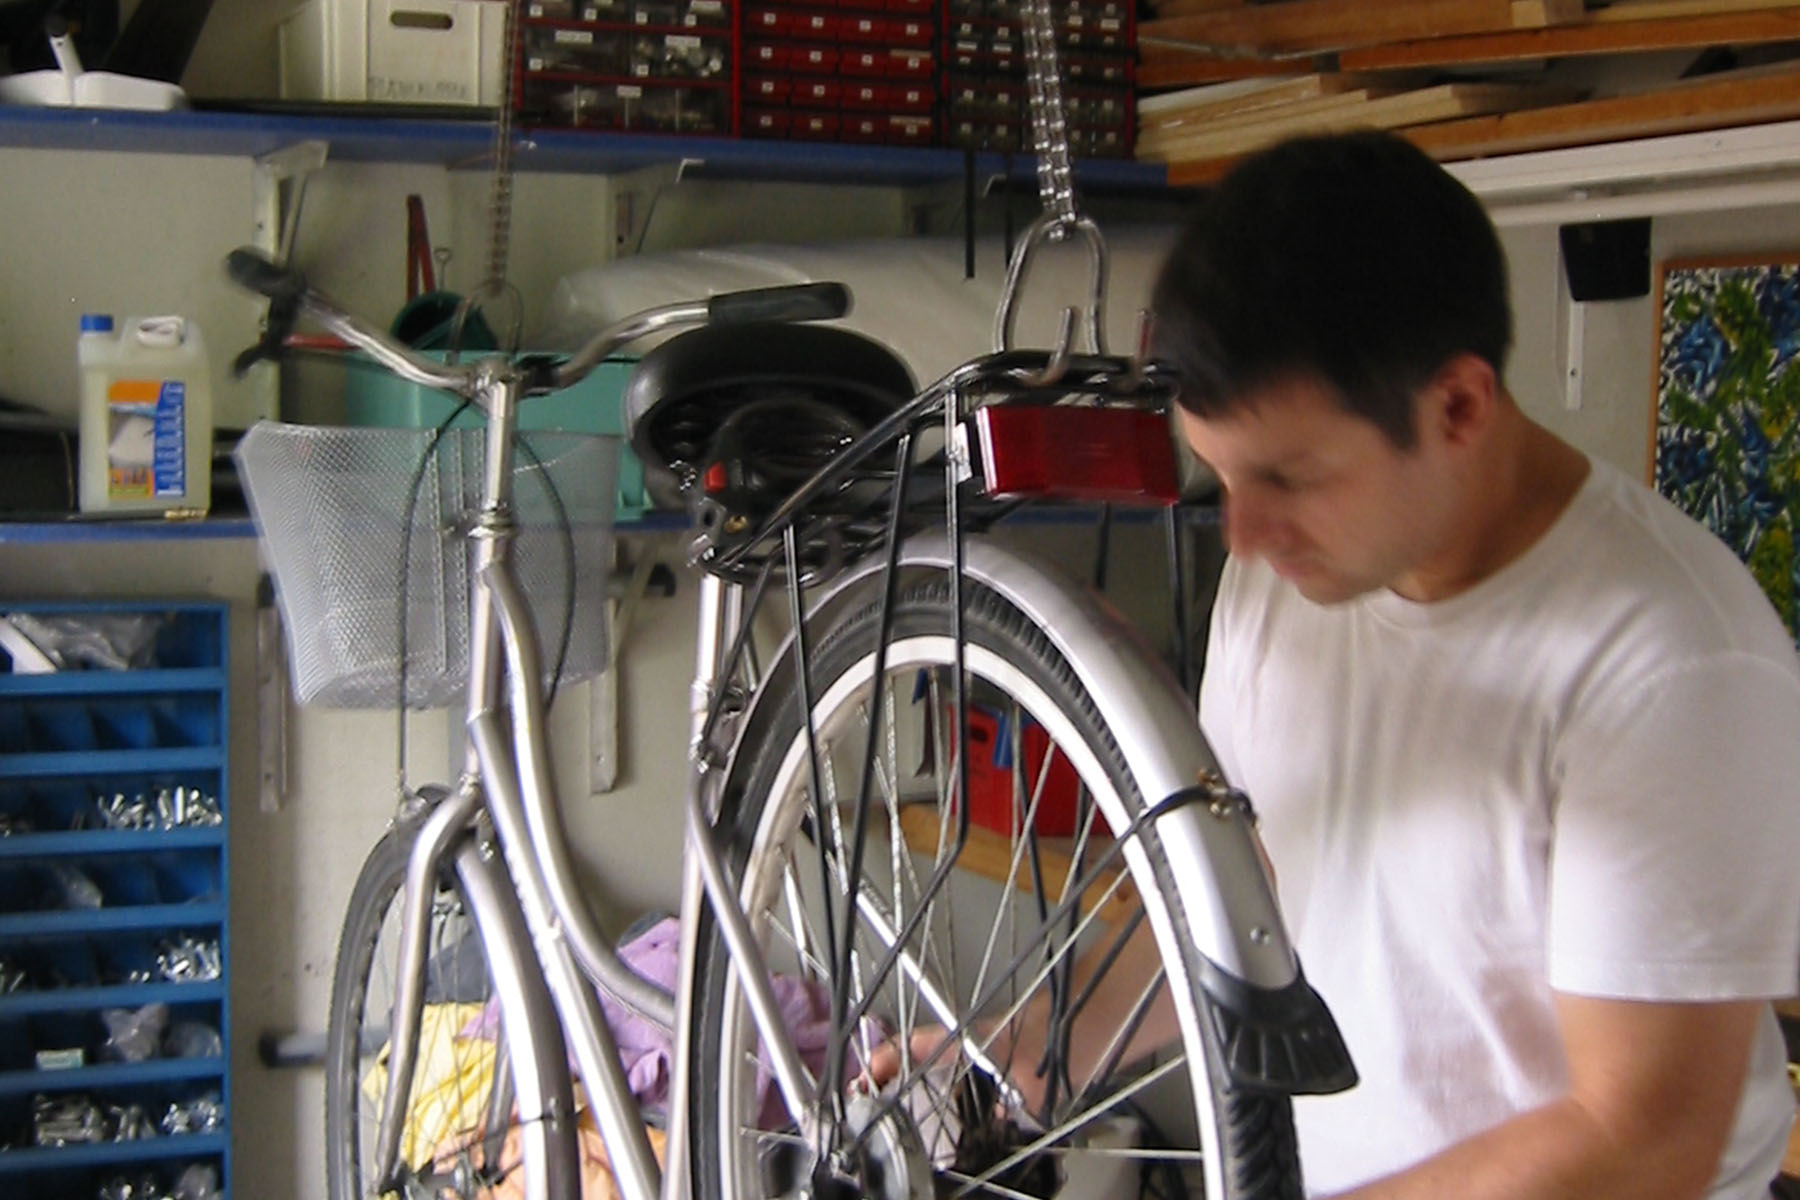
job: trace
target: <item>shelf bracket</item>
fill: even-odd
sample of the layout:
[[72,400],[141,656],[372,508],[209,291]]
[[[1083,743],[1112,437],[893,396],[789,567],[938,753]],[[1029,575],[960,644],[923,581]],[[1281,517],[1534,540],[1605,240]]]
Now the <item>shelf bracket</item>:
[[259,580],[256,611],[256,650],[255,669],[257,704],[257,744],[259,787],[259,808],[266,813],[280,812],[288,795],[288,685],[282,625],[274,597],[273,580],[265,573]]
[[639,605],[653,585],[667,594],[673,593],[673,577],[648,553],[643,553],[633,566],[628,581],[621,587],[609,587],[608,612],[611,634],[606,667],[590,684],[589,792],[593,796],[605,795],[616,789],[620,771],[619,750],[618,667],[622,648]]
[[320,140],[306,140],[257,158],[253,170],[255,221],[255,244],[280,265],[286,265],[294,241],[306,185],[311,174],[324,166],[329,150],[328,142]]

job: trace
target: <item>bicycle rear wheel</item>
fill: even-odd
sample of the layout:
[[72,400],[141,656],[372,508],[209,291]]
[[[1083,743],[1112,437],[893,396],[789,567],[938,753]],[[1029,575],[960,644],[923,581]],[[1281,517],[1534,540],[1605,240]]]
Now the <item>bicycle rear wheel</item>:
[[[1144,1056],[1151,1026],[1174,1029],[1174,1010],[1199,1003],[1181,959],[1184,921],[1152,824],[1137,823],[1147,807],[1094,703],[1050,641],[996,593],[965,584],[964,675],[970,721],[968,836],[961,837],[956,730],[954,613],[946,583],[910,587],[898,597],[883,669],[866,854],[852,889],[854,808],[869,745],[880,614],[875,605],[847,616],[812,652],[812,731],[795,696],[738,749],[724,787],[721,817],[742,899],[791,1012],[810,1014],[798,1038],[819,1090],[798,1120],[771,1095],[755,1029],[715,927],[703,928],[695,1041],[695,1177],[706,1200],[812,1193],[902,1198],[966,1195],[1050,1197],[1083,1175],[1086,1194],[1130,1194],[1132,1186],[1236,1200],[1301,1196],[1290,1106],[1285,1095],[1234,1089],[1218,1066],[1204,1019],[1182,1023],[1199,1035]],[[1086,981],[1105,968],[1131,972],[1130,1002],[1096,998]],[[839,977],[861,1021],[829,1019]],[[883,1061],[880,1092],[854,1081],[873,1054]],[[843,1087],[830,1084],[830,1039],[843,1043]],[[844,898],[856,894],[848,937]],[[817,745],[817,785],[808,751]]]
[[530,1038],[552,1036],[540,1030],[523,1033],[515,1003],[497,993],[484,948],[490,938],[526,944],[485,873],[477,875],[447,861],[431,898],[418,1052],[407,1100],[396,1177],[376,1179],[377,1134],[389,1087],[388,1030],[399,973],[400,909],[408,860],[421,822],[403,819],[388,832],[369,855],[352,892],[336,962],[326,1049],[325,1128],[329,1200],[358,1200],[387,1195],[413,1200],[534,1194],[520,1189],[528,1172],[547,1178],[577,1170],[573,1121],[520,1119],[519,1113],[574,1112],[567,1073],[543,1081],[527,1070],[522,1097],[513,1053],[530,1054]]

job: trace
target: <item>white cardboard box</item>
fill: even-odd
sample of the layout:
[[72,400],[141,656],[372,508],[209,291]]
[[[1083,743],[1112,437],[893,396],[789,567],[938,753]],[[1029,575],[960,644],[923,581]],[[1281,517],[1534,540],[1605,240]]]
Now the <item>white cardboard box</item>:
[[475,0],[310,0],[281,21],[279,29],[280,90],[282,98],[444,105],[498,106],[502,102],[504,6]]

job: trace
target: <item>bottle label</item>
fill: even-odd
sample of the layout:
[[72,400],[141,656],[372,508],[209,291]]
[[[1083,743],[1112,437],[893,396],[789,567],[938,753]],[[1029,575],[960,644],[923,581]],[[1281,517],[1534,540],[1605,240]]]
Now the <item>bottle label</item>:
[[114,500],[184,497],[187,493],[186,466],[186,382],[179,380],[124,379],[112,382],[108,389],[108,496]]

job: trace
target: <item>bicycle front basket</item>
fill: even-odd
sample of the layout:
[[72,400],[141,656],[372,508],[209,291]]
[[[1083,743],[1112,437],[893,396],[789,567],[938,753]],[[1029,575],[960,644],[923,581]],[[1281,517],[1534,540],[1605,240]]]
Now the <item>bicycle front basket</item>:
[[[479,499],[486,431],[448,431],[426,459],[431,430],[308,426],[260,422],[242,439],[236,457],[287,632],[294,696],[302,704],[348,708],[393,708],[399,706],[403,632],[406,708],[440,707],[456,701],[467,683],[469,552],[462,535]],[[512,560],[544,649],[545,683],[553,670],[567,612],[573,612],[562,680],[582,679],[603,669],[607,659],[605,616],[619,442],[615,436],[532,432],[521,436],[515,459],[515,506],[519,525]],[[423,471],[408,525],[409,497],[423,461]]]

